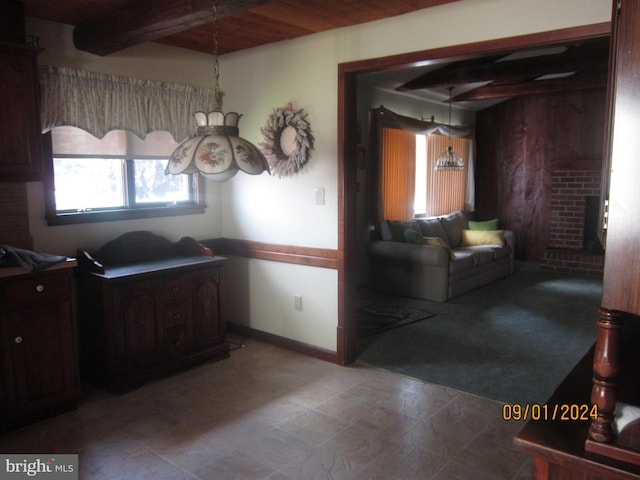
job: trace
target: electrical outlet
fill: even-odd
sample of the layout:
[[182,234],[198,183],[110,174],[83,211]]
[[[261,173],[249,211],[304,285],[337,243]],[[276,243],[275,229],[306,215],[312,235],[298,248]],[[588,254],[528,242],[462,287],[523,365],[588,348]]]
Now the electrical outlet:
[[325,204],[325,192],[324,188],[320,187],[315,189],[316,201],[316,205],[317,205],[321,206]]
[[298,295],[295,295],[294,298],[294,309],[297,311],[302,311],[302,296]]

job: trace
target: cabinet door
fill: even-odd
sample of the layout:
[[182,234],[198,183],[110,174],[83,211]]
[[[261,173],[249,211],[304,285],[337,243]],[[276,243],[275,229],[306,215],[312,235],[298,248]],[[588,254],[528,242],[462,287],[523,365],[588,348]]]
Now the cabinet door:
[[57,402],[77,395],[79,387],[76,346],[76,334],[72,317],[70,302],[59,303],[31,308],[9,314],[8,342],[4,344],[11,349],[16,389],[16,399],[21,410],[27,413],[39,411]]
[[13,366],[14,360],[11,354],[13,347],[13,339],[9,328],[10,316],[6,315],[0,315],[0,413],[0,429],[11,420],[11,413],[10,406],[15,405],[15,381],[13,375]]
[[27,47],[0,43],[0,180],[38,180],[42,172],[42,156],[40,126],[37,97],[36,56],[39,50]]
[[203,272],[198,272],[193,275],[193,301],[194,343],[198,346],[203,346],[212,345],[221,342],[224,338],[224,324],[222,314],[222,304],[221,306],[223,272],[222,267],[216,267]]
[[124,364],[129,366],[148,363],[157,359],[159,347],[162,343],[162,327],[158,324],[162,319],[158,317],[157,297],[159,292],[157,282],[150,282],[138,282],[125,286],[119,287],[116,291],[116,310],[119,314],[119,319],[122,323],[118,325],[123,329],[120,336],[117,331],[115,341],[120,343],[121,351],[119,355]]

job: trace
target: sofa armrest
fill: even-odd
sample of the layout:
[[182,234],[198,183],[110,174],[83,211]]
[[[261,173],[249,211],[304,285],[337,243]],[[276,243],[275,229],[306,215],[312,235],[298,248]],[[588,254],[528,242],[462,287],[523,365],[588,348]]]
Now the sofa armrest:
[[428,245],[421,245],[408,243],[389,241],[373,241],[368,244],[367,253],[372,260],[379,260],[401,264],[424,265],[444,267],[448,267],[449,261],[449,252],[444,247]]
[[509,230],[504,230],[504,236],[505,242],[511,249],[511,256],[513,257],[515,250],[515,239],[513,231]]

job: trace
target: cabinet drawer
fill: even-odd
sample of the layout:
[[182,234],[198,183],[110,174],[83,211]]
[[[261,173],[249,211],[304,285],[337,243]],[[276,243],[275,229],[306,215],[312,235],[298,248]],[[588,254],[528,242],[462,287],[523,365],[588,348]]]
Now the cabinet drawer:
[[37,303],[41,301],[46,301],[64,299],[70,294],[70,284],[65,273],[60,275],[39,275],[27,278],[13,279],[0,285],[0,296],[5,298],[8,306],[18,304],[31,303]]
[[164,300],[168,301],[177,300],[184,298],[187,293],[187,282],[184,274],[183,275],[175,276],[168,277],[163,280],[163,296]]
[[180,325],[191,322],[191,312],[190,305],[186,304],[179,304],[175,305],[169,305],[165,306],[164,313],[164,326],[167,327],[173,326]]

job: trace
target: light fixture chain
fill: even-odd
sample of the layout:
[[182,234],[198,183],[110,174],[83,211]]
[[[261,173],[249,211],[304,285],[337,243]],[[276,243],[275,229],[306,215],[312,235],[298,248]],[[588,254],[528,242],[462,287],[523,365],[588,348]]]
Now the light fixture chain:
[[449,98],[448,127],[448,136],[449,150],[451,150],[451,122],[452,102],[452,94],[453,86],[449,86]]
[[219,53],[218,30],[219,27],[218,22],[219,21],[216,0],[212,1],[213,9],[213,41],[214,63],[214,78],[215,82],[214,91],[214,110],[222,110],[222,101],[224,94],[220,89],[219,80],[220,69],[219,66]]

